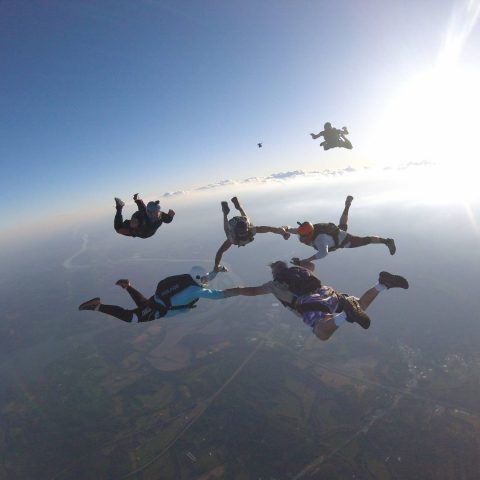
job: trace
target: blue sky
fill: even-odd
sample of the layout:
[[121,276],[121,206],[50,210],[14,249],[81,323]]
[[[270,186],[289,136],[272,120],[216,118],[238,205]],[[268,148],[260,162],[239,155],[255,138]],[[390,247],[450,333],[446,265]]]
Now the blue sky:
[[[0,3],[0,190],[4,230],[26,219],[34,207],[34,217],[51,216],[100,205],[111,207],[113,195],[128,196],[138,191],[164,193],[227,178],[269,174],[277,171],[298,169],[339,168],[368,161],[369,152],[362,141],[371,134],[369,127],[397,87],[417,71],[435,62],[456,8],[466,2],[428,1],[387,2],[253,1],[232,2],[212,1],[183,2],[126,0],[83,2],[55,1],[9,1]],[[307,134],[318,131],[327,120],[338,126],[349,125],[354,151],[322,152]],[[478,30],[462,48],[462,63],[478,65]],[[262,149],[255,147],[258,141],[265,143]]]

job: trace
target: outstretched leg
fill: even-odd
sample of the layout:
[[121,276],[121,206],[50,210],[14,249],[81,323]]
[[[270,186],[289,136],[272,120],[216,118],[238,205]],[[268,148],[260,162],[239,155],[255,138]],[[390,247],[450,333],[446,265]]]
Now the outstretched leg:
[[127,291],[137,306],[138,307],[145,305],[148,301],[142,294],[132,287],[130,281],[127,279],[121,279],[116,282],[116,284]]
[[339,221],[338,227],[343,231],[347,231],[348,227],[348,217],[349,209],[353,200],[353,196],[348,195],[350,196],[347,196],[345,202],[345,206]]
[[240,204],[237,197],[233,197],[231,200],[235,207],[240,213],[242,216],[247,217],[247,215]]
[[358,237],[353,235],[348,234],[341,246],[341,248],[355,248],[363,246],[370,244],[383,244],[387,246],[391,255],[394,255],[396,251],[396,248],[394,240],[390,238],[386,238],[375,236]]
[[340,146],[347,149],[353,149],[353,146],[351,142],[343,135],[341,137],[342,142],[341,140],[339,147]]
[[118,306],[101,304],[99,306],[98,311],[108,314],[128,323],[138,323],[149,322],[154,320],[158,318],[156,310],[149,306],[148,301],[142,305],[139,305],[136,309],[128,310]]
[[366,310],[375,299],[381,291],[386,290],[392,288],[397,288],[408,289],[409,285],[408,281],[403,277],[399,275],[395,275],[388,272],[382,271],[379,275],[378,283],[373,287],[366,291],[361,297],[359,301],[360,305],[363,310]]
[[115,305],[109,305],[101,304],[101,299],[97,297],[83,303],[79,306],[79,310],[84,310],[99,311],[106,314],[113,316],[123,321],[127,322],[131,322],[135,311],[133,310],[127,310]]
[[114,228],[117,232],[124,227],[123,222],[122,210],[124,205],[125,205],[123,201],[115,196],[115,202],[116,214],[114,220]]
[[102,304],[100,298],[97,297],[81,304],[78,310],[87,310],[98,311],[115,317],[125,322],[145,322],[154,320],[156,317],[156,311],[150,307],[147,299],[142,294],[132,287],[128,279],[120,279],[115,283],[122,288],[126,289],[137,306],[137,308],[129,310],[116,305],[112,305]]
[[128,323],[132,322],[133,317],[136,310],[128,310],[123,308],[119,306],[114,305],[100,304],[98,308],[98,311],[109,315]]
[[128,323],[136,323],[147,322],[157,319],[156,310],[149,306],[148,301],[140,305],[135,309],[128,310],[116,305],[112,305],[102,304],[100,299],[98,297],[83,303],[79,306],[79,310],[87,310],[98,311],[114,317]]
[[230,211],[228,204],[226,201],[222,201],[221,203],[223,216],[223,221],[224,231],[228,238],[229,230],[228,215]]
[[384,288],[378,289],[376,285],[368,290],[363,294],[359,300],[359,303],[362,309],[366,310],[373,301],[383,289]]
[[317,338],[322,341],[327,341],[333,334],[338,328],[338,327],[335,323],[334,319],[332,315],[328,315],[323,319],[317,322],[313,330],[314,333]]

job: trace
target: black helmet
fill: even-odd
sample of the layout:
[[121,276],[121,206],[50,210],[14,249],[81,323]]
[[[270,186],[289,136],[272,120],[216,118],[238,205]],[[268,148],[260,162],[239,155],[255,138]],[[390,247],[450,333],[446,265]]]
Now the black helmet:
[[324,129],[328,130],[333,128],[332,127],[332,126],[330,122],[326,122],[324,125]]

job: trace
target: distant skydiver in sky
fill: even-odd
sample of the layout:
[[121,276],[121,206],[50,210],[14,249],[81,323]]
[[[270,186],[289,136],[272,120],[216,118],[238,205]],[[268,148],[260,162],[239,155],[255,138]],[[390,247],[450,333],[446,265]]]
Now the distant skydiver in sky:
[[257,143],[257,145],[260,149],[262,147],[262,143],[260,142],[261,143]]
[[348,149],[352,149],[353,147],[350,141],[346,137],[349,133],[346,127],[344,127],[340,130],[332,127],[331,122],[324,123],[324,130],[317,134],[311,133],[312,139],[316,139],[321,136],[324,136],[324,141],[320,145],[326,150],[337,147],[340,147]]
[[300,227],[296,228],[286,227],[288,232],[299,235],[299,241],[304,244],[311,246],[318,251],[315,255],[303,260],[296,257],[292,258],[292,263],[299,265],[325,257],[329,252],[334,251],[340,248],[354,248],[364,246],[370,244],[383,244],[387,246],[391,255],[395,255],[396,249],[394,240],[390,238],[385,238],[374,236],[359,237],[346,233],[348,226],[348,213],[353,197],[348,195],[345,202],[345,207],[340,218],[338,226],[333,223],[323,223],[313,224],[309,222],[298,223]]
[[270,264],[273,280],[256,287],[241,287],[224,290],[225,295],[232,296],[254,296],[272,294],[286,307],[302,319],[312,330],[319,340],[327,341],[343,322],[358,323],[363,329],[368,329],[370,325],[370,319],[365,311],[381,291],[392,288],[409,289],[408,281],[403,277],[385,272],[380,272],[378,283],[363,294],[360,299],[346,294],[339,293],[330,287],[322,285],[320,280],[313,273],[313,263],[308,264],[308,268],[298,267],[288,267],[284,261],[278,261]]
[[258,233],[267,233],[269,232],[281,235],[286,241],[290,236],[285,227],[253,226],[249,218],[239,203],[238,198],[234,196],[231,200],[236,209],[240,212],[241,216],[235,216],[229,220],[227,216],[231,212],[226,201],[221,202],[223,217],[224,229],[227,239],[218,250],[215,258],[214,271],[217,271],[219,265],[223,254],[226,251],[233,245],[244,246],[254,240],[254,236]]
[[[189,274],[185,274],[167,277],[158,283],[155,294],[148,299],[132,287],[129,279],[120,279],[115,284],[127,290],[138,308],[128,310],[119,306],[103,304],[98,296],[79,305],[79,310],[95,310],[113,316],[125,322],[138,323],[147,322],[164,317],[169,317],[187,312],[191,309],[196,307],[196,303],[201,298],[217,300],[229,297],[219,290],[212,290],[208,288],[208,282],[216,276],[218,272],[208,272],[202,266],[196,266],[191,269]],[[218,271],[227,271],[221,265]]]
[[170,210],[166,213],[162,212],[160,208],[159,200],[149,202],[146,206],[142,199],[138,198],[138,193],[132,196],[139,209],[132,216],[130,220],[123,220],[122,214],[122,210],[125,204],[121,199],[115,197],[116,210],[117,212],[114,219],[114,228],[116,232],[122,235],[134,237],[147,238],[151,237],[163,223],[171,223],[176,212]]

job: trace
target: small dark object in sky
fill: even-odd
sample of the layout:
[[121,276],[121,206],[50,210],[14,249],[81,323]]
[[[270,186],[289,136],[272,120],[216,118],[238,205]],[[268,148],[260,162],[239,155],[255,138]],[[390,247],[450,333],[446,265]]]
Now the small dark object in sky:
[[258,147],[261,148],[262,147],[262,143],[257,143]]

